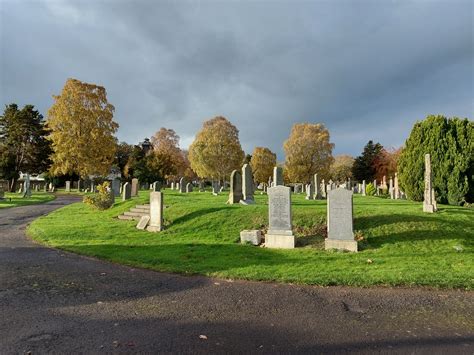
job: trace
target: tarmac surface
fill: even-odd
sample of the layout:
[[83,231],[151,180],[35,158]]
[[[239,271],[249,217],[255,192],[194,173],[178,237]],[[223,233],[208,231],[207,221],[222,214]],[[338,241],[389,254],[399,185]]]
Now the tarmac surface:
[[0,354],[32,353],[130,353],[147,352],[213,353],[359,353],[474,354],[474,292],[420,288],[384,288],[320,287],[214,279],[194,276],[190,277],[132,268],[44,247],[25,237],[26,225],[36,218],[77,200],[72,196],[58,196],[56,200],[48,203],[0,210]]

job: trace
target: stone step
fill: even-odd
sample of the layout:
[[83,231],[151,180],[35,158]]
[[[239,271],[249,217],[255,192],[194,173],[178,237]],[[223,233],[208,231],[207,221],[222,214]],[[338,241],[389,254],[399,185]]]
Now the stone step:
[[123,220],[138,220],[142,217],[137,217],[124,215],[120,215],[119,214],[118,219]]
[[149,215],[149,212],[134,212],[126,211],[128,212],[124,212],[123,215],[128,216],[136,217],[140,217],[145,215]]
[[144,204],[140,205],[136,205],[135,208],[150,208],[150,205],[148,204]]
[[130,211],[131,212],[145,213],[149,213],[150,212],[150,208],[146,208],[144,207],[142,208],[131,208]]

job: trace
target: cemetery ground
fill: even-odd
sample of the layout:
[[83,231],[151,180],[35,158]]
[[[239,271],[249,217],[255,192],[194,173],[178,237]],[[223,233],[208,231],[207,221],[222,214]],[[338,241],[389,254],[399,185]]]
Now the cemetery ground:
[[126,201],[117,201],[112,209],[100,212],[80,203],[67,206],[33,222],[28,231],[31,237],[49,246],[132,266],[185,274],[200,274],[218,278],[269,281],[327,286],[334,285],[369,286],[374,285],[399,286],[429,286],[443,288],[458,288],[470,290],[474,289],[474,209],[441,205],[438,213],[426,214],[422,212],[422,204],[404,200],[392,200],[375,197],[354,196],[354,229],[360,238],[358,254],[324,250],[326,204],[324,200],[306,201],[303,194],[292,195],[293,225],[297,240],[297,250],[278,250],[238,244],[239,234],[242,229],[264,229],[268,222],[267,196],[256,194],[256,205],[226,205],[227,193],[213,196],[208,192],[183,194],[166,188],[164,194],[164,216],[165,230],[157,234],[135,229],[136,221],[119,221],[116,216],[136,205],[147,202],[148,191],[141,191],[139,197]]
[[[0,353],[77,353],[120,352],[235,353],[254,352],[277,353],[441,353],[472,354],[474,348],[473,321],[474,298],[471,290],[422,287],[325,287],[177,275],[135,268],[42,246],[26,237],[25,229],[33,220],[65,205],[80,201],[80,197],[68,194],[48,203],[0,210],[0,312]],[[354,258],[355,254],[328,253],[312,248],[280,252],[235,243],[240,225],[253,226],[266,221],[266,206],[224,206],[225,196],[215,197],[197,193],[187,196],[165,190],[166,217],[169,224],[166,233],[137,233],[133,223],[115,220],[114,216],[145,199],[144,194],[131,201],[117,203],[113,210],[98,213],[79,203],[60,209],[34,223],[30,232],[38,235],[43,228],[43,239],[49,233],[49,240],[78,251],[111,259],[115,251],[121,261],[158,269],[219,274],[224,273],[271,280],[269,268],[278,274],[274,279],[294,279],[297,272],[303,272],[306,282],[317,282],[316,273],[305,273],[305,267],[319,267],[325,275],[343,273],[353,276],[346,279],[361,280],[353,277],[364,270],[373,281],[386,279],[387,265],[378,275],[369,269],[359,269],[357,258],[345,265],[339,257]],[[472,248],[472,227],[467,223],[472,211],[452,209],[457,217],[450,223],[443,205],[437,219],[424,220],[425,215],[418,214],[419,204],[412,206],[403,202],[355,198],[356,227],[381,240],[370,242],[362,253],[364,266],[369,254],[374,258],[371,266],[383,266],[383,260],[393,262],[392,274],[402,264],[384,248],[392,246],[383,236],[396,236],[395,243],[403,244],[408,236],[414,238],[410,247],[418,247],[418,252],[405,247],[397,257],[415,264],[402,270],[418,269],[421,274],[409,274],[414,278],[440,281],[436,272],[469,289],[469,269],[458,270]],[[294,201],[296,223],[310,225],[324,216],[324,201],[305,201],[298,196]],[[417,233],[403,237],[396,224],[413,223],[424,221]],[[435,234],[431,249],[424,244],[423,231],[433,230],[447,226],[446,233]],[[415,260],[439,252],[445,260],[432,259],[421,264]],[[463,243],[464,250],[450,255],[453,243]],[[384,221],[370,221],[373,215],[386,216],[399,215]],[[308,237],[303,243],[320,243],[320,237]],[[60,233],[53,236],[51,224],[55,224]],[[169,238],[177,238],[170,248],[165,242]],[[257,196],[257,202],[263,204],[265,197]],[[93,249],[79,248],[86,245],[97,246]],[[335,276],[333,283],[343,280]],[[291,273],[285,276],[285,266]]]
[[54,200],[55,196],[54,194],[45,192],[32,192],[32,197],[23,198],[23,195],[19,193],[5,193],[5,199],[0,201],[0,209],[5,208],[15,207],[43,203]]

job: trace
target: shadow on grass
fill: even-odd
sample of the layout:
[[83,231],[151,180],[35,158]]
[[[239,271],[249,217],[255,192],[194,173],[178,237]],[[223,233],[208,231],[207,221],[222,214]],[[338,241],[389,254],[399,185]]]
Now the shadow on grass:
[[173,225],[187,222],[195,218],[201,217],[201,216],[209,214],[223,210],[227,208],[228,207],[213,207],[215,208],[210,208],[202,209],[192,212],[177,218],[172,221]]

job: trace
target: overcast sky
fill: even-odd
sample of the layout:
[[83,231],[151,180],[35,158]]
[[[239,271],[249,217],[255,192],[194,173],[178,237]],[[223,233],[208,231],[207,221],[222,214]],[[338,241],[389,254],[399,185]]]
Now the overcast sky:
[[218,115],[226,116],[239,130],[242,146],[249,154],[255,146],[268,146],[283,160],[282,144],[289,134],[292,124],[299,122],[322,122],[329,128],[336,154],[358,155],[370,138],[388,147],[404,144],[414,122],[432,113],[473,118],[474,87],[473,1],[382,1],[100,1],[0,1],[1,59],[0,103],[34,104],[45,116],[54,94],[59,94],[68,77],[105,86],[109,100],[115,107],[115,120],[120,124],[118,138],[134,144],[163,127],[172,128],[180,135],[182,148],[187,148],[204,121]]

